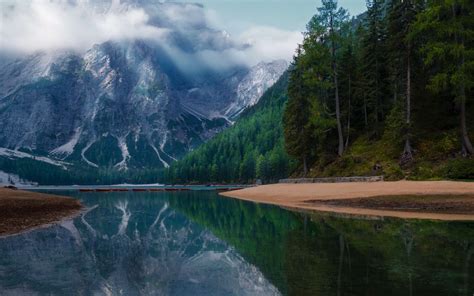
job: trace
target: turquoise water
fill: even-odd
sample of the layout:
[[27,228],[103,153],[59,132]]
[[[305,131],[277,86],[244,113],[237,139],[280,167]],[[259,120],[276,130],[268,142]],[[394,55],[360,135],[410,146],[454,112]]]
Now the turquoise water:
[[83,193],[68,191],[59,194],[75,196],[87,206],[87,211],[72,221],[14,236],[0,239],[0,295],[297,295],[474,295],[474,224],[399,220],[360,220],[289,212],[277,207],[261,205],[220,197],[215,192],[137,193]]

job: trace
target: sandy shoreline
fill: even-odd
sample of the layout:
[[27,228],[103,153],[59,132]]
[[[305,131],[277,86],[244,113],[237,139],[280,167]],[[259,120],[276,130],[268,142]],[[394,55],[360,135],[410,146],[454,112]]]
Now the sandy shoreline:
[[[240,190],[220,193],[224,196],[260,203],[271,204],[289,208],[327,212],[360,216],[368,216],[425,219],[455,221],[474,221],[474,183],[466,182],[440,181],[400,181],[396,182],[348,183],[302,184],[277,184],[254,187]],[[403,207],[404,202],[370,202],[370,199],[376,199],[382,196],[405,196],[408,195],[431,195],[444,196],[433,200],[425,200],[421,197],[411,201],[415,208]]]
[[0,188],[0,237],[6,236],[23,232],[32,229],[60,221],[79,213],[82,208],[80,202],[72,198],[19,190],[15,190]]

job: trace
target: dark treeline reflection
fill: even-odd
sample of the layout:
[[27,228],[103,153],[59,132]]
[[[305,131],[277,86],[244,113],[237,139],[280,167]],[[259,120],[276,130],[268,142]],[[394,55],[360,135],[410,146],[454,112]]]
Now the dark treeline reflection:
[[170,204],[191,219],[204,226],[220,238],[228,242],[249,262],[257,266],[263,273],[283,294],[294,295],[473,295],[474,288],[474,228],[472,223],[454,223],[391,219],[379,220],[364,220],[332,217],[324,215],[293,213],[276,207],[256,204],[224,198],[216,198],[211,194],[206,198],[200,195],[191,194],[185,197],[171,199]]
[[326,295],[472,295],[474,291],[474,228],[472,224],[397,220],[360,220],[291,212],[277,207],[256,204],[220,197],[213,192],[151,193],[80,193],[64,192],[82,200],[89,210],[73,221],[0,240],[0,295],[185,295]]

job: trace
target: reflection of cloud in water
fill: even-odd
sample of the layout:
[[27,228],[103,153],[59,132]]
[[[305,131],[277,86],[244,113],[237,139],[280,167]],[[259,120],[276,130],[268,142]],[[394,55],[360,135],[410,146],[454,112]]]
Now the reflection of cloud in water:
[[[146,206],[132,200],[110,204],[104,203],[92,207],[73,222],[66,222],[60,225],[0,240],[0,290],[17,294],[40,294],[44,293],[76,295],[80,294],[107,295],[279,295],[278,291],[263,275],[256,267],[248,263],[232,248],[208,231],[203,229],[169,207],[168,203],[156,201]],[[118,235],[114,235],[118,228]]]

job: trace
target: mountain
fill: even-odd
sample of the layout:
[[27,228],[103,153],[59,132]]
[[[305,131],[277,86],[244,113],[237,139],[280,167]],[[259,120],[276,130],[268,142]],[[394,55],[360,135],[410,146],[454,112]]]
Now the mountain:
[[169,183],[191,183],[196,182],[200,183],[217,182],[249,183],[259,179],[266,181],[274,181],[288,176],[292,163],[284,148],[284,143],[282,121],[283,111],[287,101],[288,72],[285,72],[277,82],[267,90],[257,104],[245,110],[235,124],[195,150],[177,162],[173,163],[170,168],[166,169],[160,182]]
[[[167,167],[174,161],[208,140],[231,125],[245,109],[256,104],[263,92],[275,82],[288,66],[286,61],[262,62],[253,66],[231,60],[220,65],[203,55],[210,52],[222,54],[228,50],[244,50],[246,45],[238,45],[224,32],[210,28],[203,19],[203,7],[197,4],[173,3],[154,1],[129,1],[72,1],[67,5],[85,6],[105,15],[111,11],[125,12],[139,8],[146,12],[149,17],[146,26],[166,31],[165,37],[155,38],[146,37],[104,41],[83,51],[58,49],[46,51],[36,51],[28,55],[11,57],[6,54],[0,55],[0,126],[0,146],[3,150],[0,156],[12,160],[18,159],[18,155],[28,155],[28,160],[48,159],[50,165],[60,162],[66,167],[103,168],[125,171],[129,169]],[[193,12],[189,20],[180,14]]]

